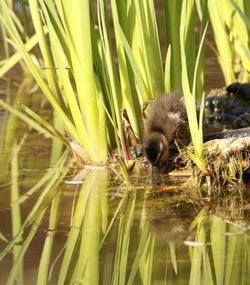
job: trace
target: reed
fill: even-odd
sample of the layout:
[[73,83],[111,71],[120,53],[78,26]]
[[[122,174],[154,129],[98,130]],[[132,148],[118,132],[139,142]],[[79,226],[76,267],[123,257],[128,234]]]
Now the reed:
[[[0,70],[0,75],[5,72],[22,57],[33,75],[42,91],[49,101],[65,130],[64,137],[69,145],[75,141],[89,156],[85,159],[97,162],[106,161],[108,150],[118,147],[125,160],[130,159],[129,149],[130,143],[125,132],[121,111],[124,107],[137,142],[142,136],[142,124],[141,103],[174,89],[182,90],[187,94],[187,89],[180,78],[181,70],[186,70],[189,86],[196,86],[196,98],[201,98],[203,86],[204,62],[204,53],[202,47],[200,53],[200,60],[196,64],[195,57],[195,25],[194,21],[195,7],[195,1],[181,1],[181,5],[176,5],[170,1],[165,1],[165,9],[167,37],[169,44],[164,72],[159,35],[153,0],[147,0],[142,3],[127,1],[121,2],[117,0],[111,0],[111,13],[109,13],[106,2],[101,0],[94,6],[90,5],[88,0],[74,2],[71,8],[66,1],[36,0],[28,0],[35,34],[30,40],[23,42],[19,31],[5,1],[1,1],[0,6],[1,21],[5,26],[17,50],[17,54],[10,59]],[[43,63],[39,66],[33,62],[34,55],[30,49],[38,42]],[[201,40],[205,27],[206,19],[205,0],[200,5],[201,29]],[[203,135],[194,124],[189,124],[194,138]],[[110,18],[113,22],[115,41],[115,46],[112,40],[112,31],[110,25]],[[181,23],[185,28],[185,35],[180,35],[179,27]],[[193,144],[197,145],[196,149],[201,148],[200,142],[193,138]],[[91,17],[91,11],[96,7],[97,18]],[[181,18],[182,12],[185,5],[185,24]],[[116,53],[118,62],[116,66],[115,57]],[[185,101],[195,102],[190,98]],[[192,120],[197,120],[193,113]],[[181,59],[185,56],[186,63]]]
[[[41,76],[41,71],[34,63],[24,44],[21,39],[5,2],[0,3],[1,17],[21,54],[43,92],[45,94],[66,128],[71,140],[75,141],[85,148],[92,161],[101,161],[106,159],[107,155],[107,139],[105,121],[105,113],[102,93],[95,81],[90,30],[91,26],[90,13],[88,1],[84,1],[83,7],[80,1],[74,2],[72,9],[67,9],[67,4],[57,2],[55,7],[51,1],[45,1],[41,3],[45,19],[50,30],[49,34],[51,43],[49,47],[45,38],[45,35],[37,1],[29,1],[34,27],[39,40],[39,44],[44,61],[45,69],[43,76]],[[77,17],[70,12],[64,14],[63,9],[77,13]],[[75,18],[75,22],[68,26],[67,23]],[[79,31],[79,27],[86,27],[85,31]],[[74,82],[71,83],[69,76],[74,77]],[[60,22],[57,12],[59,10]],[[50,48],[54,50],[52,55]],[[86,22],[81,22],[83,18]],[[79,34],[84,35],[79,38]],[[72,116],[67,116],[69,112]],[[54,67],[58,68],[56,71]]]
[[250,14],[249,9],[249,2],[246,0],[227,1],[223,0],[224,1],[208,1],[209,16],[212,24],[214,37],[216,45],[218,59],[223,72],[226,85],[227,85],[237,80],[242,82],[249,81],[249,36],[250,36],[248,23]]
[[[185,39],[191,36],[194,32],[187,29],[186,23],[186,19],[189,15],[189,10],[190,8],[187,1],[184,0],[182,6],[181,14],[180,33],[180,46],[181,56],[182,72],[181,70],[183,92],[184,96],[188,119],[190,132],[195,153],[194,155],[189,153],[190,158],[194,161],[199,168],[205,173],[207,172],[206,167],[206,162],[204,158],[203,145],[203,121],[204,99],[204,92],[202,87],[203,80],[200,76],[199,85],[199,89],[197,89],[197,76],[198,68],[200,72],[204,69],[204,65],[201,65],[201,55],[205,56],[204,55],[204,42],[207,26],[202,26],[203,28],[200,44],[195,65],[193,72],[193,81],[190,82],[190,78],[188,76],[192,70],[189,66],[187,61],[188,55],[185,50]],[[197,119],[197,102],[200,101],[200,109],[199,116]],[[201,98],[201,101],[197,100]]]

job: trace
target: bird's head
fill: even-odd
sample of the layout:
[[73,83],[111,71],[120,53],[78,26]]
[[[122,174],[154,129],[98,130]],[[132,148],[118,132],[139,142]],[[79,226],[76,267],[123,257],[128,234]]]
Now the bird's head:
[[169,144],[165,136],[162,134],[158,132],[152,132],[147,135],[144,140],[143,145],[144,152],[146,157],[151,164],[156,167],[160,167],[167,161],[169,153]]

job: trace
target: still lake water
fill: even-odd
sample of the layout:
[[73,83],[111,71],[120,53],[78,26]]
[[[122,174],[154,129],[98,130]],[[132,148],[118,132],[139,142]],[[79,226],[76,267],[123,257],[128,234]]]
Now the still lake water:
[[[18,152],[15,145],[10,147],[11,167],[6,160],[1,162],[0,203],[0,284],[13,284],[17,279],[17,284],[173,284],[202,284],[207,285],[214,284],[247,285],[250,281],[250,237],[249,233],[250,197],[249,187],[231,187],[222,193],[217,193],[208,198],[205,193],[186,191],[178,187],[187,179],[164,176],[159,186],[152,186],[150,175],[140,174],[131,176],[131,187],[126,186],[110,169],[84,169],[76,170],[66,163],[60,163],[58,154],[51,155],[52,141],[27,128],[23,122],[16,122],[18,127],[12,127],[18,145],[23,138],[24,143]],[[0,80],[0,98],[12,101],[22,81],[20,70],[17,69],[8,74],[7,80]],[[211,54],[207,59],[207,67],[206,90],[223,86],[222,77],[215,58]],[[37,94],[34,90],[28,105],[36,109],[42,108],[42,115],[51,121],[51,115],[45,101],[40,107],[36,99]],[[4,111],[0,110],[1,139],[6,138],[8,129],[4,131]],[[35,190],[27,196],[21,196],[31,190]],[[32,82],[26,83],[31,90]],[[20,196],[26,200],[20,203]],[[62,149],[59,144],[55,149]]]

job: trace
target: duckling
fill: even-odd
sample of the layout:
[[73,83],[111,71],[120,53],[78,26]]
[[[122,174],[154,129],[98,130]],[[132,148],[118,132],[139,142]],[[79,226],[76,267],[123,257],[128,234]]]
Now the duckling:
[[151,107],[150,111],[146,119],[145,123],[146,135],[143,141],[143,149],[147,159],[153,166],[160,170],[162,168],[166,165],[169,154],[169,146],[173,143],[175,139],[184,140],[190,136],[189,131],[186,111],[184,101],[184,96],[180,93],[169,93],[171,94],[166,94],[154,100]]

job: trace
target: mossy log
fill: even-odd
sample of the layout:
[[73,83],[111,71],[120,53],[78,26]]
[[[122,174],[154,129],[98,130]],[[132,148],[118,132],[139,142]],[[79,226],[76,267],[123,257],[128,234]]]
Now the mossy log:
[[228,184],[239,184],[249,182],[250,178],[250,174],[249,170],[250,166],[250,136],[246,136],[248,137],[217,139],[207,141],[204,145],[204,151],[205,157],[207,164],[207,168],[208,172],[205,176],[199,170],[190,160],[188,156],[188,152],[193,151],[191,145],[181,151],[181,153],[177,156],[175,160],[178,165],[187,167],[191,165],[193,170],[193,178],[199,184],[203,183],[205,177],[210,186],[220,186]]

